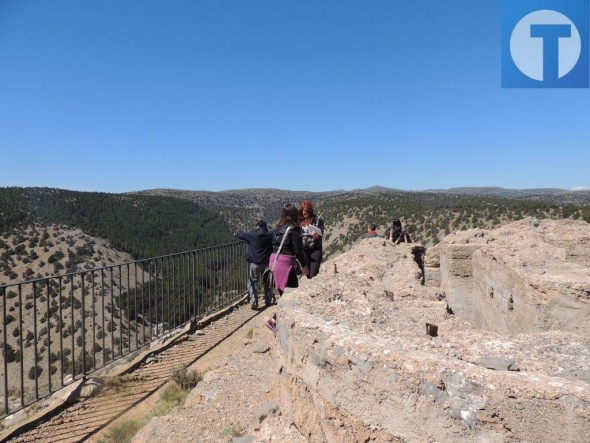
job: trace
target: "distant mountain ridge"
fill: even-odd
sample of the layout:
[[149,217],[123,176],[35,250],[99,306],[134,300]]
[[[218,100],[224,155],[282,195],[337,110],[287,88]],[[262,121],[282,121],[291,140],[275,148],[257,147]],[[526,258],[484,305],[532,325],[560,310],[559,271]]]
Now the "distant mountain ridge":
[[498,197],[511,198],[518,198],[527,197],[535,195],[555,195],[575,193],[590,193],[588,190],[572,190],[556,188],[536,188],[516,189],[497,187],[490,186],[492,187],[459,187],[444,189],[427,189],[422,192],[441,193],[468,195],[490,195]]

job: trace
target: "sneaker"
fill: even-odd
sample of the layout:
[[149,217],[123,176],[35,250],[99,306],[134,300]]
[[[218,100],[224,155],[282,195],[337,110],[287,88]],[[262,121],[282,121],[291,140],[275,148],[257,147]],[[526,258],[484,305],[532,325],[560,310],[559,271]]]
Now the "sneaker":
[[272,333],[276,335],[276,322],[269,318],[265,320],[265,325]]
[[252,302],[251,307],[252,310],[257,310],[258,308],[258,303],[259,302],[256,301]]

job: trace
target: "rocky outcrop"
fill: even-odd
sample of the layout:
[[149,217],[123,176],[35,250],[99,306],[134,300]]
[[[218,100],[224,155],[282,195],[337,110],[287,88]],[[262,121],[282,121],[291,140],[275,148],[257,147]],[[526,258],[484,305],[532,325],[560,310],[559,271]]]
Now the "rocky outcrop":
[[[479,231],[463,233],[470,242],[446,239],[439,248],[440,260],[422,254],[420,245],[393,245],[380,239],[367,239],[332,261],[337,267],[326,263],[325,271],[311,281],[302,281],[299,289],[280,298],[278,309],[278,337],[281,350],[281,410],[308,440],[320,442],[359,441],[447,442],[562,441],[586,441],[590,431],[590,338],[587,332],[590,320],[568,314],[579,322],[577,327],[562,325],[555,317],[563,305],[584,309],[588,302],[584,294],[589,268],[583,233],[588,234],[588,224],[562,222],[564,227],[527,219],[492,232]],[[504,324],[489,329],[493,316],[479,324],[475,320],[479,307],[489,310],[488,306],[463,300],[463,307],[455,302],[455,294],[475,294],[484,283],[494,287],[499,300],[510,289],[514,305]],[[553,318],[536,313],[517,318],[523,322],[530,318],[535,327],[510,327],[510,315],[521,308],[521,298],[538,309],[552,305]],[[517,256],[538,249],[540,254],[525,258],[529,269],[536,269],[544,259],[546,274],[515,270]],[[568,250],[567,242],[550,237],[570,228],[578,234],[576,246]],[[425,279],[426,269],[439,267],[442,288],[435,287],[436,279]],[[426,335],[426,322],[438,326],[437,336]],[[559,262],[548,264],[549,250],[552,258],[560,256]],[[501,242],[510,233],[511,241]],[[530,284],[535,282],[543,292]]]

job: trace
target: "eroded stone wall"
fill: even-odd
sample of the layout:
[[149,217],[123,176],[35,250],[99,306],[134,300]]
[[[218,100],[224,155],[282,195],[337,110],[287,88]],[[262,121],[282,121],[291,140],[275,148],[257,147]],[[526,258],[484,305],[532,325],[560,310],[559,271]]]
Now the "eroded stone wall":
[[585,247],[590,246],[590,226],[585,222],[525,219],[492,231],[476,230],[463,231],[446,237],[432,254],[427,253],[427,260],[436,263],[436,257],[440,255],[440,287],[445,294],[450,308],[455,314],[481,328],[497,331],[515,333],[558,330],[589,334],[587,320],[590,316],[590,261]]
[[[548,312],[564,300],[585,309],[585,283],[576,277],[588,271],[579,260],[573,264],[579,268],[565,272],[563,262],[550,269],[537,266],[550,256],[537,237],[527,240],[538,251],[526,258],[525,271],[513,268],[517,251],[527,249],[515,243],[492,250],[488,241],[495,236],[484,232],[479,240],[441,246],[438,260],[425,256],[424,269],[440,269],[441,287],[436,287],[435,279],[426,279],[414,256],[416,252],[414,245],[393,245],[380,239],[365,240],[324,266],[322,273],[311,281],[301,280],[301,287],[280,298],[278,309],[278,338],[281,350],[281,389],[282,411],[308,440],[316,442],[369,441],[439,442],[585,441],[590,432],[590,338],[586,332],[589,320],[574,316],[579,328],[547,328]],[[433,337],[426,334],[426,322],[438,325],[438,335]],[[535,326],[525,331],[510,322],[524,320]],[[449,298],[450,288],[457,290],[457,304]],[[482,293],[475,300],[472,293]]]

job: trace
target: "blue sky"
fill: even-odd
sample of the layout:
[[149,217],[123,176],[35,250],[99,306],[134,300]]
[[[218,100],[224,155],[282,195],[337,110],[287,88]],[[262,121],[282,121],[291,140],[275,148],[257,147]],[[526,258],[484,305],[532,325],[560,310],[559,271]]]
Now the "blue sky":
[[375,185],[414,190],[463,186],[498,186],[516,188],[590,186],[590,94],[588,89],[501,89],[501,2],[464,0],[300,1],[97,1],[93,2],[0,0],[0,186],[44,186],[90,191],[123,192],[154,188],[173,188],[212,191],[255,187],[318,191],[362,188]]

